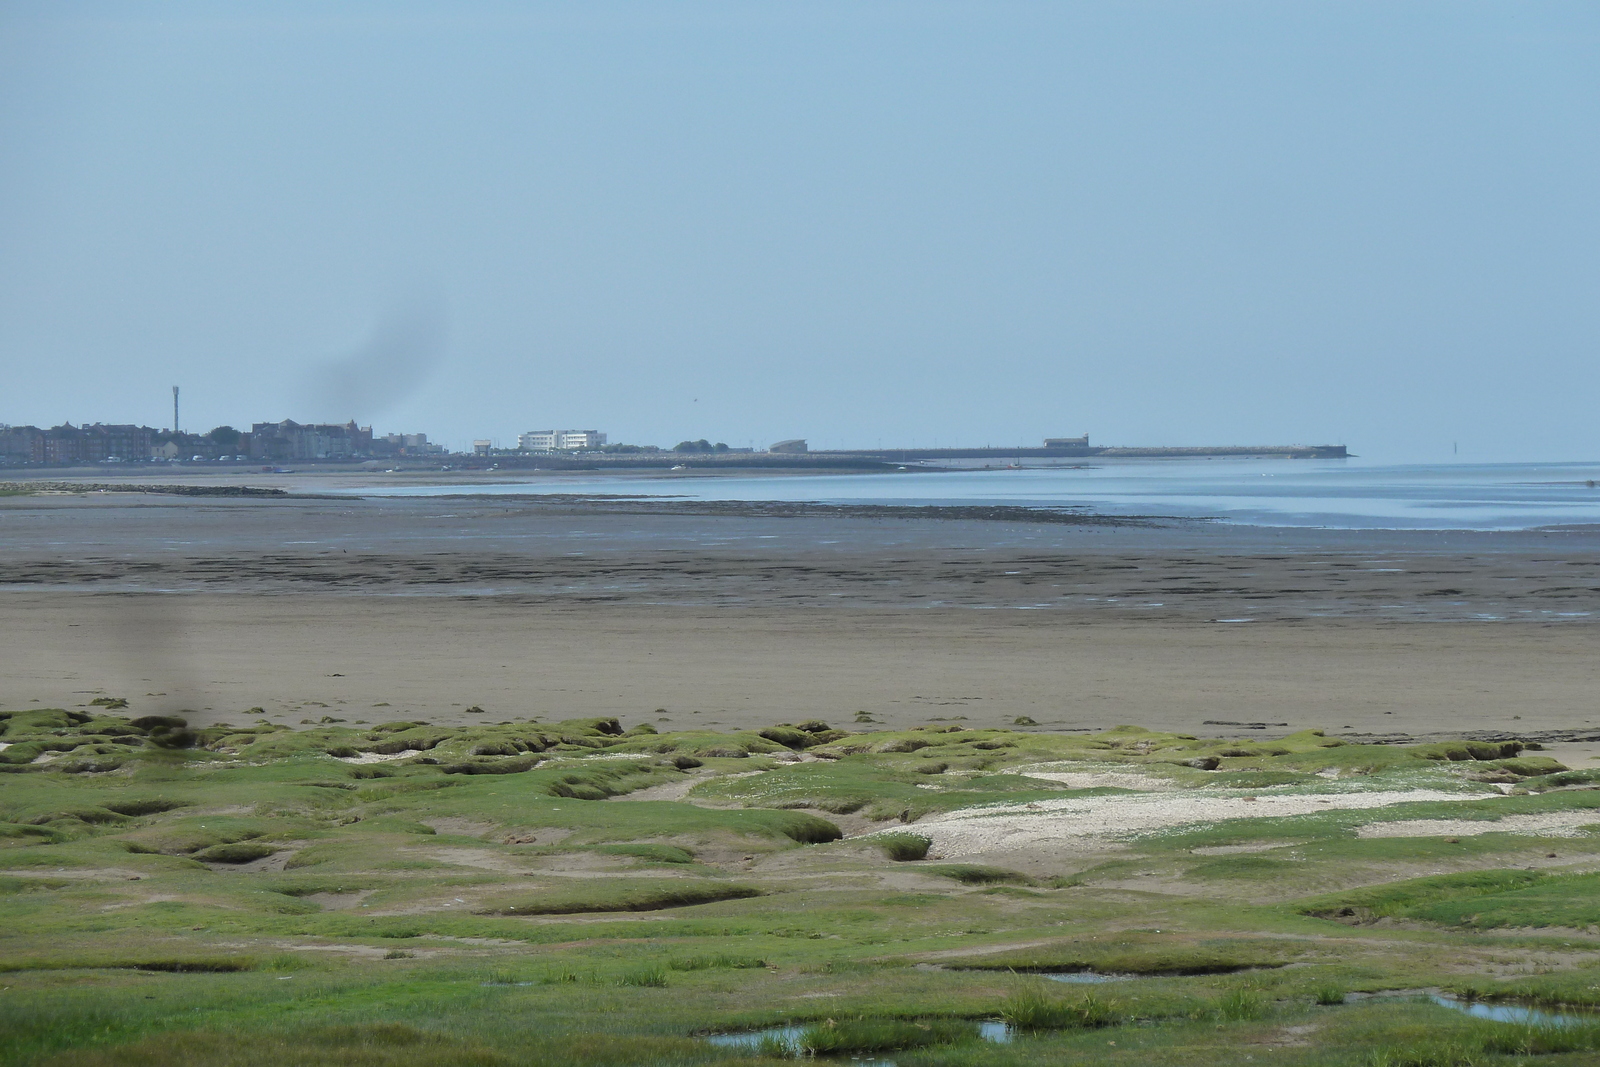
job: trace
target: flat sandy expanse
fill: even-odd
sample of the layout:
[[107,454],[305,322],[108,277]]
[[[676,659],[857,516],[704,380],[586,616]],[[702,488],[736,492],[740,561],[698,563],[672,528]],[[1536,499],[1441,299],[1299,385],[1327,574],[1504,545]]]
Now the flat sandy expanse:
[[481,705],[492,719],[616,714],[631,722],[655,721],[660,707],[677,729],[700,721],[734,727],[818,717],[847,723],[861,709],[895,727],[961,715],[974,724],[997,725],[1025,714],[1042,723],[1096,729],[1127,723],[1216,735],[1240,731],[1204,725],[1206,720],[1282,723],[1362,732],[1574,728],[1599,723],[1600,665],[1591,628],[1523,625],[1334,623],[1228,626],[989,612],[540,605],[486,598],[204,594],[162,597],[28,592],[0,595],[0,626],[6,631],[5,705],[76,706],[99,694],[130,697],[136,709],[208,708],[201,720],[245,721],[252,705],[288,722],[328,714],[353,720],[407,718],[459,723],[464,706]]
[[1515,534],[1341,533],[1170,524],[1144,529],[934,520],[674,514],[506,499],[220,501],[110,494],[95,498],[17,497],[0,501],[0,706],[79,705],[99,694],[128,697],[136,711],[194,709],[197,721],[307,718],[464,720],[476,704],[492,719],[613,714],[679,728],[702,722],[728,727],[819,717],[847,725],[860,710],[891,726],[947,718],[994,726],[1024,715],[1057,728],[1098,729],[1125,722],[1215,735],[1248,732],[1229,723],[1271,723],[1270,734],[1316,725],[1337,732],[1600,729],[1600,536],[1585,530]]

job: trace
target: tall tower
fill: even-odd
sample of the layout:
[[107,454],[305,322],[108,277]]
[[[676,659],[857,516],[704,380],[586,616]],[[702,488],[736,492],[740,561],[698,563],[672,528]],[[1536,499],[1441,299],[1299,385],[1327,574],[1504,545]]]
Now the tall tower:
[[175,385],[172,388],[174,413],[173,424],[173,430],[174,434],[180,433],[179,412],[179,387]]

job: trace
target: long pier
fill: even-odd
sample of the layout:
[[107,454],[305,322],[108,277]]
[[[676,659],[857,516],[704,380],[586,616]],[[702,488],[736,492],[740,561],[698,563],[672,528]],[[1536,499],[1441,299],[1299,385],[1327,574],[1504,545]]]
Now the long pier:
[[1348,458],[1347,446],[1343,445],[1221,446],[1173,447],[1128,447],[1073,445],[1062,447],[1007,447],[812,451],[802,454],[817,457],[868,459],[891,463],[921,462],[947,460],[989,460],[999,463],[1022,459],[1125,458],[1189,458],[1230,457],[1334,459]]

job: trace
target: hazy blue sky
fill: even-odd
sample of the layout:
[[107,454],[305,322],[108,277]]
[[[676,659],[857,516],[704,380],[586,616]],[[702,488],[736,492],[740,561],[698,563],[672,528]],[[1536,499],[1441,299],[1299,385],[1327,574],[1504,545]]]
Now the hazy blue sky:
[[[350,418],[460,443],[552,426],[606,429],[614,439],[664,444],[701,435],[743,446],[803,435],[815,446],[1012,443],[1088,431],[1097,442],[1139,444],[1342,442],[1376,460],[1469,459],[1600,459],[1600,4],[1535,2],[693,3],[0,4],[0,422],[169,421],[170,385],[184,386],[186,429],[278,419]],[[416,366],[438,336],[438,361]]]

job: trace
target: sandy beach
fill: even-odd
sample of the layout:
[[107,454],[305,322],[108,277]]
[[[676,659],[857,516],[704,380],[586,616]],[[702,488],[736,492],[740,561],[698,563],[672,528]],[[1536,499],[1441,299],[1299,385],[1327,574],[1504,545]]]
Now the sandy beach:
[[0,500],[0,601],[6,705],[82,705],[96,695],[125,696],[136,710],[193,710],[198,721],[419,718],[463,722],[476,705],[491,719],[611,715],[672,725],[746,726],[816,717],[847,722],[863,711],[889,727],[942,718],[995,726],[1025,716],[1056,729],[1100,729],[1125,722],[1208,735],[1285,732],[1310,726],[1351,733],[1580,730],[1600,725],[1594,619],[1600,618],[1600,537],[1584,529],[1519,533],[1345,532],[1172,523],[1113,528],[851,516],[782,518],[740,511],[711,514],[522,498],[217,500],[116,493]]

